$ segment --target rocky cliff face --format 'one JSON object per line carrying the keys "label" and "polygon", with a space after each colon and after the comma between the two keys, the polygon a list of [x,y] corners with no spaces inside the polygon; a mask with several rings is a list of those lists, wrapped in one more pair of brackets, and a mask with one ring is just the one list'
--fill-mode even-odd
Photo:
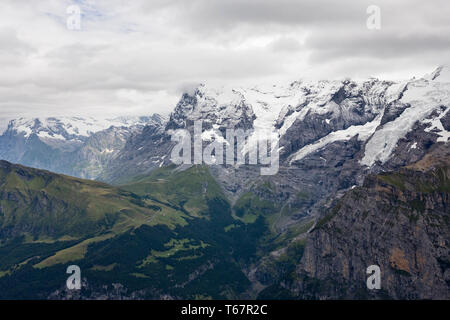
{"label": "rocky cliff face", "polygon": [[215,125],[223,126],[225,128],[241,128],[246,129],[251,128],[255,115],[251,105],[246,100],[244,94],[235,89],[229,89],[217,90],[201,85],[192,93],[184,93],[174,110],[166,127],[166,130],[181,128],[187,128],[192,126],[193,122],[199,120],[203,121],[206,129],[208,129]]}
{"label": "rocky cliff face", "polygon": [[[355,188],[347,193],[317,223],[314,229],[309,233],[303,257],[297,269],[297,280],[293,287],[300,298],[332,299],[343,298],[444,299],[450,299],[450,280],[450,242],[450,150],[447,144],[434,147],[432,152],[417,163],[397,171],[368,176],[362,187]],[[381,269],[381,290],[367,290],[366,285],[366,268],[371,265],[378,265]]]}

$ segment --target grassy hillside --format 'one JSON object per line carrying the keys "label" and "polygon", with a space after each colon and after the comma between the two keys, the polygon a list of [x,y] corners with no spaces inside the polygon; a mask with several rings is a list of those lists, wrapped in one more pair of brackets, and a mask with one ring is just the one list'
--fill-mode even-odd
{"label": "grassy hillside", "polygon": [[177,169],[173,164],[171,166],[159,168],[153,171],[150,175],[142,177],[137,177],[128,183],[120,186],[124,189],[145,197],[154,199],[168,203],[175,206],[184,208],[192,214],[195,215],[207,209],[207,199],[221,198],[219,199],[227,200],[220,187],[211,175],[206,166],[194,166],[183,170]]}
{"label": "grassy hillside", "polygon": [[104,289],[118,283],[125,288],[120,294],[113,288],[114,298],[139,295],[144,298],[159,298],[167,295],[178,298],[236,298],[246,291],[250,284],[241,268],[255,257],[259,240],[267,230],[264,218],[259,218],[249,225],[233,218],[231,207],[218,185],[205,167],[199,166],[179,171],[172,167],[163,168],[146,177],[139,177],[119,188],[100,183],[55,174],[48,172],[0,162],[0,298],[34,298],[63,297],[66,276],[65,269],[70,264],[78,264],[88,285],[82,291],[83,297],[98,298]]}
{"label": "grassy hillside", "polygon": [[120,233],[130,228],[145,224],[153,224],[158,221],[160,216],[173,216],[173,222],[183,222],[177,217],[183,215],[173,209],[150,200],[143,200],[135,194],[101,183],[55,174],[48,172],[10,164],[6,162],[0,162],[0,224],[2,238],[7,238],[22,234],[28,234],[33,241],[48,239],[56,240],[62,238],[78,239],[104,232]]}

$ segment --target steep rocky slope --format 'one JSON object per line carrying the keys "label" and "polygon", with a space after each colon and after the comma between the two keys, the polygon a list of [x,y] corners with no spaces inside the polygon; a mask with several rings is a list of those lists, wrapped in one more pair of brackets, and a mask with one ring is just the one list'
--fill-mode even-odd
{"label": "steep rocky slope", "polygon": [[[450,149],[447,144],[437,146],[419,162],[396,171],[367,176],[363,185],[348,192],[317,223],[314,229],[309,233],[303,257],[297,269],[297,275],[292,287],[301,298],[335,299],[340,298],[445,299],[450,299],[450,268]],[[378,265],[381,269],[381,290],[367,290],[366,285],[366,268],[371,265]]]}

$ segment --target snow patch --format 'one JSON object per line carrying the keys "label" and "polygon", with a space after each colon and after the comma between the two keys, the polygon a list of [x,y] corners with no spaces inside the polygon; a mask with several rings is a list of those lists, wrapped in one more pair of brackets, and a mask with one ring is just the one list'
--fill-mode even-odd
{"label": "snow patch", "polygon": [[48,139],[52,139],[65,141],[66,139],[65,137],[59,134],[51,133],[50,133],[46,131],[41,131],[37,133],[37,135],[39,138]]}
{"label": "snow patch", "polygon": [[100,153],[105,154],[110,154],[114,152],[116,150],[112,149],[109,149],[107,148],[101,151],[103,152]]}
{"label": "snow patch", "polygon": [[338,141],[345,141],[349,140],[358,134],[358,140],[362,141],[366,141],[375,131],[381,122],[382,114],[379,114],[374,120],[363,125],[359,125],[351,126],[346,129],[333,132],[313,143],[305,146],[295,153],[290,161],[290,165],[295,161],[301,160],[308,155],[315,152],[320,149],[329,144]]}
{"label": "snow patch", "polygon": [[[408,83],[407,88],[400,102],[405,103],[409,103],[411,106],[405,110],[401,115],[394,120],[383,125],[383,127],[376,131],[367,143],[365,149],[365,153],[360,163],[369,167],[374,165],[377,160],[383,163],[387,161],[397,145],[398,141],[406,135],[413,127],[417,121],[426,122],[426,118],[434,111],[439,109],[443,105],[450,105],[450,83],[445,83],[433,81],[422,78],[423,79],[414,80]],[[448,133],[436,121],[432,121],[432,127],[437,127],[441,135],[439,141],[447,141],[448,137]]]}
{"label": "snow patch", "polygon": [[426,132],[432,132],[438,135],[437,142],[442,142],[446,143],[450,137],[450,132],[446,130],[445,129],[442,124],[440,120],[443,117],[449,112],[450,108],[448,108],[437,117],[433,119],[426,119],[421,122],[423,123],[427,123],[431,125],[424,130]]}

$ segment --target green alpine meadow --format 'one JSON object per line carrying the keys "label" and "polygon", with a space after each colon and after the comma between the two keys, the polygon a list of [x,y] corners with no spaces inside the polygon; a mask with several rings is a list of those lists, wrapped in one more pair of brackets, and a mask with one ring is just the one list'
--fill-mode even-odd
{"label": "green alpine meadow", "polygon": [[9,290],[1,290],[1,299],[47,298],[49,294],[58,295],[60,290],[65,291],[66,267],[72,264],[79,265],[89,284],[79,293],[92,298],[101,298],[101,288],[119,282],[127,288],[121,294],[141,298],[156,298],[163,294],[181,298],[229,299],[238,297],[249,288],[250,284],[241,267],[249,264],[257,255],[259,241],[269,231],[263,217],[249,223],[233,217],[230,204],[206,168],[201,166],[174,173],[174,167],[156,171],[147,177],[139,177],[119,188],[102,183],[65,176],[12,164],[2,160],[0,170],[1,246],[0,286]]}

